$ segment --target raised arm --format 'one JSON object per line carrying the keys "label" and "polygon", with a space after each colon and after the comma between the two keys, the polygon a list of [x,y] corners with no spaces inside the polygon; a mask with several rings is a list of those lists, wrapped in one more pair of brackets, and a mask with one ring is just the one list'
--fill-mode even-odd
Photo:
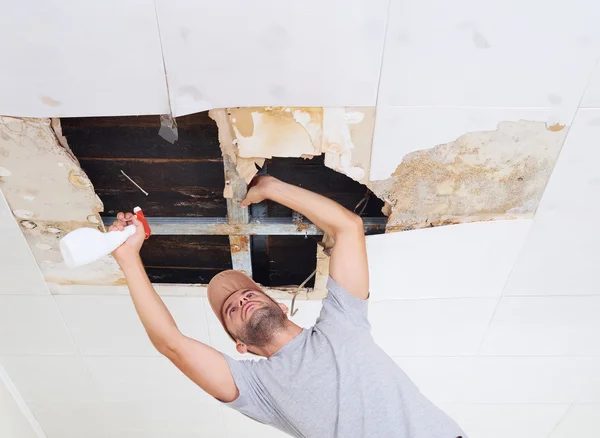
{"label": "raised arm", "polygon": [[169,359],[189,378],[205,391],[217,399],[227,402],[235,400],[238,396],[238,390],[225,359],[223,355],[211,347],[195,340],[187,337],[181,333],[167,308],[153,287],[145,271],[139,253],[145,237],[143,226],[132,213],[119,213],[117,221],[111,226],[110,230],[121,230],[126,226],[133,223],[136,227],[136,234],[130,237],[123,245],[112,253],[123,270],[135,308],[146,331],[152,343],[158,351]]}
{"label": "raised arm", "polygon": [[269,199],[300,213],[333,238],[335,243],[331,253],[329,271],[332,278],[347,291],[358,298],[367,299],[369,292],[369,280],[367,256],[363,225],[361,218],[335,202],[325,197],[296,186],[288,184],[269,176],[258,176],[253,182],[246,198],[242,203],[243,207]]}

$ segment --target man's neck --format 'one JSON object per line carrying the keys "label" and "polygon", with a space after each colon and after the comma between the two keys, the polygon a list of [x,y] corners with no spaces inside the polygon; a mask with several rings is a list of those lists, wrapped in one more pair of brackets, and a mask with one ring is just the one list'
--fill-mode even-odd
{"label": "man's neck", "polygon": [[268,358],[270,357],[280,350],[280,349],[291,341],[302,332],[303,328],[288,320],[284,329],[274,334],[273,338],[269,344],[264,347],[257,349],[257,353],[262,356]]}

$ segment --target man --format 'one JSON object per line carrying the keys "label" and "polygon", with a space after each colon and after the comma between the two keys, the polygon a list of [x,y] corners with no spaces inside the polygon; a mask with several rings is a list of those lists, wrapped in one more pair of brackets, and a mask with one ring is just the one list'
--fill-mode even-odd
{"label": "man", "polygon": [[208,299],[213,310],[241,354],[248,352],[267,358],[259,361],[237,361],[180,333],[172,317],[154,290],[144,270],[139,254],[144,238],[143,226],[131,213],[120,213],[112,229],[121,229],[132,222],[137,228],[137,233],[114,252],[114,256],[124,271],[135,307],[154,346],[202,389],[230,407],[260,422],[269,424],[296,437],[321,438],[337,437],[342,438],[456,438],[465,435],[451,419],[424,397],[406,375],[373,341],[367,316],[367,301],[369,294],[369,279],[365,239],[361,219],[332,200],[265,175],[254,180],[242,207],[270,199],[304,215],[335,240],[330,259],[330,277],[327,284],[328,294],[315,326],[305,330],[286,318],[287,307],[272,300],[248,277],[237,271],[225,271],[214,277],[208,288]]}

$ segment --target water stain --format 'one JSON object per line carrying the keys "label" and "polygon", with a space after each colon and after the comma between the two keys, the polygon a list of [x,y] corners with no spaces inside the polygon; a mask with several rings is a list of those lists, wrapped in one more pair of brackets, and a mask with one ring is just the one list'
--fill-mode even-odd
{"label": "water stain", "polygon": [[40,98],[40,99],[44,104],[52,107],[56,107],[61,106],[61,102],[56,100],[51,97],[44,95],[43,94]]}
{"label": "water stain", "polygon": [[73,169],[69,171],[68,178],[69,182],[76,188],[87,188],[91,187],[91,183],[87,177],[80,173],[78,169]]}
{"label": "water stain", "polygon": [[491,47],[491,45],[487,39],[480,33],[475,31],[474,33],[473,31],[472,39],[475,46],[480,49],[487,49]]}
{"label": "water stain", "polygon": [[556,123],[550,126],[546,126],[549,131],[556,132],[563,130],[565,127],[565,125],[562,125],[558,123]]}

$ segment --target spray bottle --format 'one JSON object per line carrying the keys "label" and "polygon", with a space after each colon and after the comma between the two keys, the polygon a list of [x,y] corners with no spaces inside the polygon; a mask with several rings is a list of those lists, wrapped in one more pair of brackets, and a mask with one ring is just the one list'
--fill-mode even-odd
{"label": "spray bottle", "polygon": [[[60,250],[66,265],[70,268],[86,265],[99,259],[111,253],[120,246],[131,236],[137,231],[135,225],[128,225],[121,231],[112,231],[105,233],[93,228],[79,228],[69,233],[60,240]],[[134,210],[135,215],[143,224],[147,240],[150,237],[151,231],[141,209],[137,206]]]}

